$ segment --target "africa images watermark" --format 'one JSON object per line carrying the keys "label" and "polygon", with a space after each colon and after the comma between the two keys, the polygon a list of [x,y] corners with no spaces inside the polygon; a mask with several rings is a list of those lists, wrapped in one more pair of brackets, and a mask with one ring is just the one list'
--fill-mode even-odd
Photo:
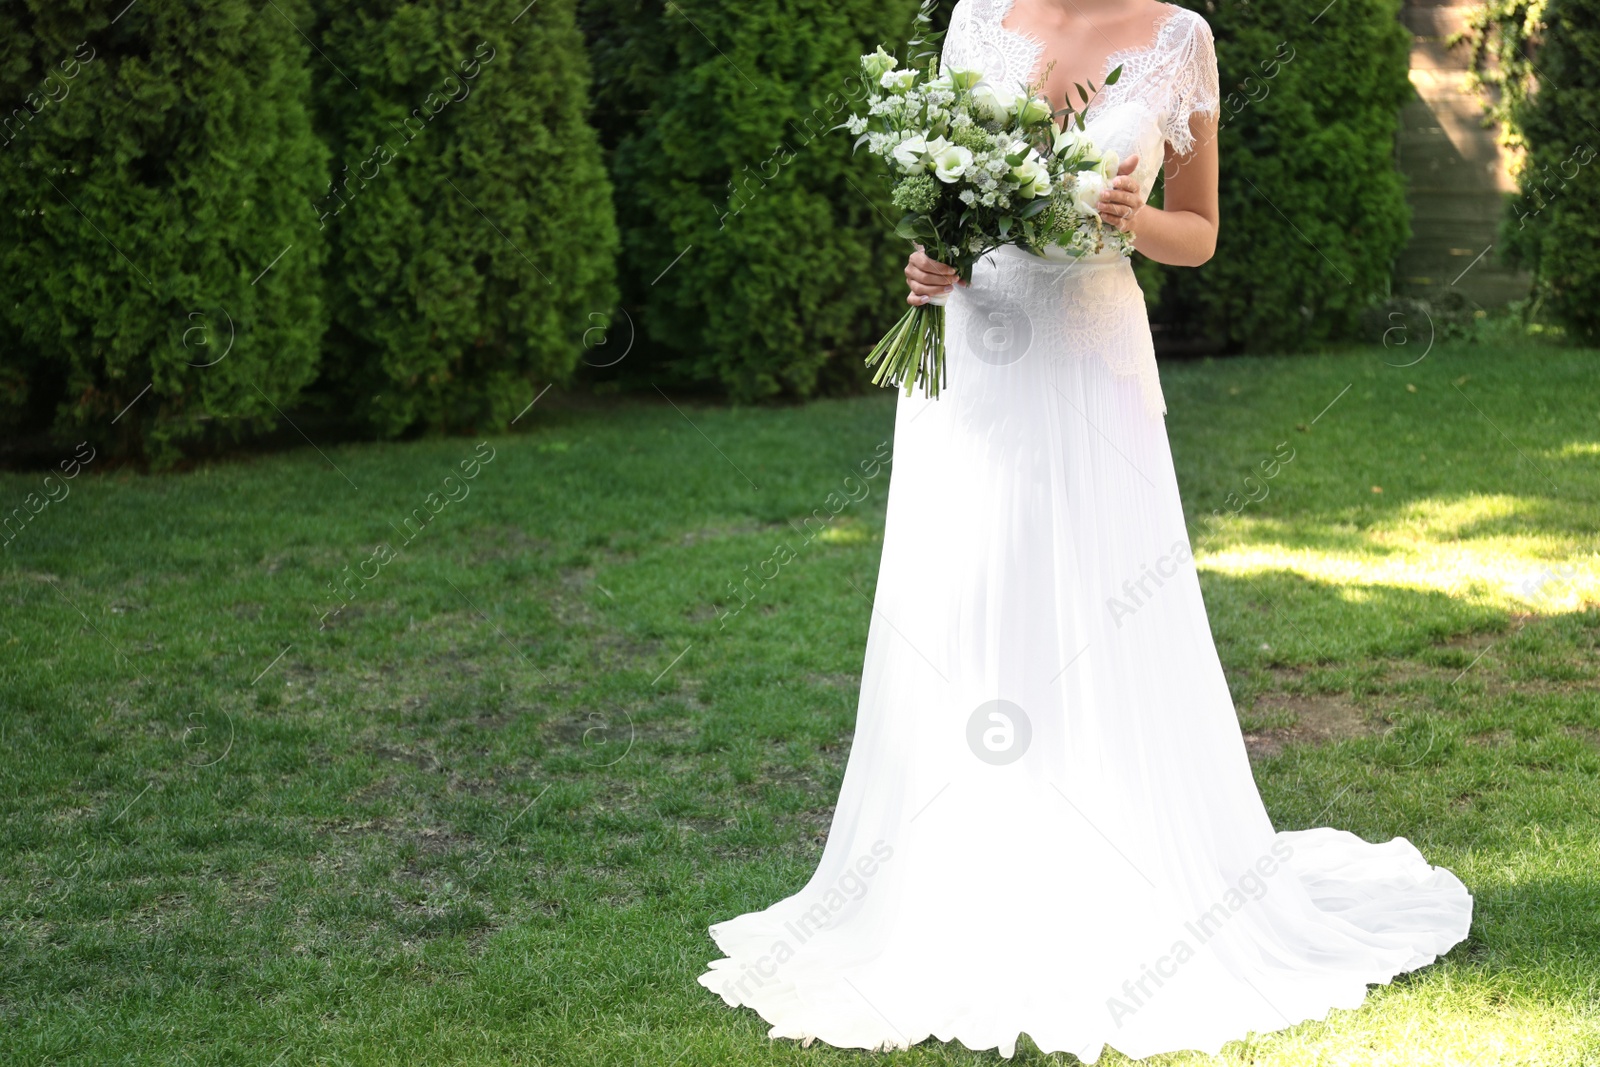
{"label": "africa images watermark", "polygon": [[[1224,929],[1231,919],[1248,905],[1265,897],[1269,888],[1267,880],[1277,874],[1293,855],[1293,846],[1279,839],[1270,846],[1270,855],[1264,854],[1224,893],[1223,898],[1184,925],[1185,932],[1199,945],[1204,945]],[[1140,976],[1124,981],[1121,991],[1126,999],[1114,996],[1107,998],[1107,1009],[1116,1025],[1121,1028],[1123,1021],[1151,1001],[1167,979],[1175,977],[1180,967],[1198,954],[1187,938],[1179,937],[1172,945],[1168,953],[1157,958],[1153,967],[1142,963]],[[1156,991],[1149,988],[1152,982]]]}
{"label": "africa images watermark", "polygon": [[[880,443],[872,456],[858,464],[862,477],[851,474],[843,479],[842,490],[829,493],[822,507],[815,508],[802,522],[805,537],[798,545],[802,550],[827,530],[832,522],[849,504],[864,501],[870,492],[869,483],[879,475],[889,458],[890,442],[886,440]],[[739,615],[769,583],[780,575],[782,567],[798,558],[798,551],[787,542],[780,542],[771,556],[755,564],[756,574],[750,574],[750,565],[744,568],[744,579],[738,586],[730,580],[727,585],[732,597],[723,603],[715,606],[720,629],[725,629],[729,620]],[[726,607],[734,599],[738,599],[738,607]],[[771,574],[764,569],[770,566]]]}
{"label": "africa images watermark", "polygon": [[[48,74],[38,90],[28,93],[24,98],[22,107],[15,108],[0,120],[0,133],[5,137],[0,146],[7,147],[29,129],[34,119],[43,113],[50,104],[60,104],[69,96],[70,88],[67,83],[76,78],[84,65],[94,60],[97,52],[85,41],[78,45],[73,55],[59,64],[65,79],[52,72]],[[81,54],[86,47],[90,53],[86,56]]]}
{"label": "africa images watermark", "polygon": [[[11,542],[39,515],[51,504],[63,502],[70,494],[70,487],[67,483],[78,475],[84,466],[93,460],[98,453],[85,441],[76,446],[73,456],[59,463],[60,476],[53,473],[44,477],[41,484],[42,498],[38,492],[30,492],[24,498],[21,506],[12,508],[9,512],[0,512],[0,550],[9,549]],[[89,455],[82,454],[86,448]]]}
{"label": "africa images watermark", "polygon": [[[1153,568],[1147,563],[1141,565],[1141,575],[1136,579],[1125,580],[1122,589],[1128,600],[1114,596],[1107,598],[1106,605],[1116,626],[1120,629],[1125,618],[1130,617],[1155,596],[1156,591],[1165,585],[1165,580],[1175,577],[1183,563],[1193,559],[1187,539],[1176,540],[1167,553],[1157,559]],[[1157,590],[1150,590],[1146,584],[1152,580]]]}
{"label": "africa images watermark", "polygon": [[[470,82],[480,74],[483,66],[496,58],[497,51],[485,41],[477,46],[472,58],[460,61],[457,66],[461,72],[459,77],[453,74],[446,76],[441,86],[445,94],[431,93],[395,129],[407,138],[400,146],[401,150],[426,129],[426,124],[439,115],[450,103],[464,101],[471,93]],[[338,215],[358,193],[381,175],[382,169],[398,157],[398,151],[384,142],[374,148],[357,167],[357,174],[350,174],[350,164],[343,164],[343,179],[330,179],[328,191],[319,202],[312,203],[318,213],[319,229],[325,228],[328,217]],[[336,199],[339,205],[328,210],[322,207],[330,199]],[[350,188],[350,183],[358,179],[361,184],[354,192]],[[367,164],[376,164],[372,174],[364,173]],[[489,48],[489,56],[482,55],[484,48]],[[341,188],[348,197],[340,194]]]}
{"label": "africa images watermark", "polygon": [[881,838],[870,847],[870,853],[861,854],[798,919],[786,922],[783,927],[794,943],[782,938],[775,941],[769,952],[750,962],[740,963],[741,975],[737,980],[731,977],[723,983],[724,996],[731,1004],[740,1002],[740,995],[749,996],[748,984],[753,980],[758,987],[775,978],[780,967],[796,956],[795,946],[802,945],[830,924],[833,918],[850,902],[862,899],[868,891],[869,881],[894,854],[894,849]]}
{"label": "africa images watermark", "polygon": [[[752,174],[750,165],[744,165],[739,187],[732,178],[726,183],[730,193],[726,209],[718,213],[719,229],[725,229],[728,217],[739,215],[749,204],[753,197],[798,157],[799,150],[808,147],[822,134],[842,128],[838,120],[852,102],[860,102],[873,87],[858,68],[844,83],[841,92],[831,92],[797,124],[797,133],[779,142],[778,147],[756,166],[756,172]],[[936,38],[926,29],[933,24],[932,14],[936,4],[931,0],[923,0],[913,21],[915,27],[907,48],[913,59],[927,58],[932,52],[917,53],[917,49],[932,45]],[[790,139],[799,147],[790,147]]]}
{"label": "africa images watermark", "polygon": [[[493,461],[498,452],[484,440],[477,445],[473,457],[459,461],[460,479],[454,473],[444,478],[440,489],[426,493],[421,505],[414,507],[402,521],[404,528],[390,524],[403,538],[399,548],[408,547],[451,503],[464,501],[472,489],[465,483],[476,478],[487,464]],[[357,565],[354,573],[348,564],[343,568],[337,585],[332,581],[325,583],[329,592],[337,599],[337,603],[320,614],[318,630],[324,630],[382,573],[382,569],[400,556],[398,550],[386,541],[376,545],[371,555]],[[373,568],[370,574],[365,570],[369,565]]]}

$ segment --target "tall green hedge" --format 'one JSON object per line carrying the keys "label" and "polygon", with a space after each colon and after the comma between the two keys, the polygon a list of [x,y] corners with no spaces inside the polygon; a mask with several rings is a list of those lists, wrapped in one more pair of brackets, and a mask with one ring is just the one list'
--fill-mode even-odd
{"label": "tall green hedge", "polygon": [[520,12],[498,0],[447,0],[413,4],[394,0],[320,0],[319,38],[328,63],[341,75],[320,77],[319,116],[333,150],[332,179],[305,210],[324,223],[332,251],[329,274],[334,323],[328,348],[328,382],[358,418],[382,436],[417,427],[448,429],[505,425],[526,407],[543,383],[566,377],[578,359],[583,337],[614,310],[615,228],[597,137],[586,121],[588,71],[570,0],[542,0]]}
{"label": "tall green hedge", "polygon": [[851,157],[852,137],[829,130],[848,117],[859,55],[881,43],[896,45],[911,35],[914,0],[757,0],[733,5],[714,0],[584,0],[582,16],[596,73],[597,122],[609,148],[622,238],[622,296],[642,334],[636,358],[665,379],[717,383],[737,399],[809,394],[831,379],[857,380],[864,351],[902,309],[905,242],[892,236],[886,192],[867,156]]}
{"label": "tall green hedge", "polygon": [[1254,350],[1287,349],[1356,332],[1362,309],[1387,293],[1393,261],[1409,237],[1409,215],[1394,153],[1400,107],[1409,97],[1408,66],[1409,36],[1398,21],[1399,0],[1277,0],[1264,4],[1242,2],[1190,3],[1214,29],[1223,99],[1219,139],[1221,228],[1215,258],[1198,269],[1164,268],[1158,316],[1180,331],[1202,335],[1230,347]]}
{"label": "tall green hedge", "polygon": [[1510,118],[1527,150],[1519,176],[1520,193],[1510,204],[1504,230],[1512,260],[1527,264],[1533,273],[1536,306],[1566,326],[1580,340],[1593,342],[1600,339],[1600,166],[1600,0],[1549,0],[1534,38],[1537,91],[1517,97]]}
{"label": "tall green hedge", "polygon": [[206,430],[264,424],[314,376],[325,315],[320,297],[322,246],[307,201],[317,193],[325,153],[309,123],[308,45],[288,20],[309,21],[301,0],[276,0],[277,14],[245,0],[124,5],[76,0],[8,0],[0,4],[0,371],[0,416],[13,431],[31,410],[65,430],[163,461]]}

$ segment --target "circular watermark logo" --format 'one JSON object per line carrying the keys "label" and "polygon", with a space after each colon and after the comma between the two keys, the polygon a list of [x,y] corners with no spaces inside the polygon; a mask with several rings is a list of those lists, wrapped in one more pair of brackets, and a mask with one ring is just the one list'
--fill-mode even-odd
{"label": "circular watermark logo", "polygon": [[235,735],[234,723],[230,714],[221,709],[209,709],[189,713],[181,739],[185,762],[192,767],[209,767],[221,762],[228,756],[234,743]]}
{"label": "circular watermark logo", "polygon": [[632,718],[626,711],[618,708],[613,715],[605,715],[598,711],[591,711],[587,719],[587,725],[581,735],[580,742],[586,756],[583,762],[591,767],[609,767],[619,762],[630,752],[635,740],[635,730]]}
{"label": "circular watermark logo", "polygon": [[626,328],[625,343],[617,344],[618,338],[613,336],[613,323],[610,316],[596,312],[590,313],[587,321],[591,324],[582,337],[584,351],[581,360],[591,367],[602,368],[611,367],[622,361],[630,352],[635,340],[635,330],[631,317],[625,309],[619,309],[625,321]]}
{"label": "circular watermark logo", "polygon": [[[235,327],[226,309],[219,309],[220,322],[216,317],[201,311],[190,312],[187,319],[193,324],[182,333],[181,343],[186,352],[201,357],[206,362],[185,361],[190,367],[203,368],[213,366],[225,359],[230,352],[235,340]],[[221,327],[225,322],[227,334],[222,333]]]}
{"label": "circular watermark logo", "polygon": [[1015,762],[1027,751],[1032,737],[1031,721],[1021,707],[1011,701],[997,699],[980,704],[969,718],[966,730],[968,746],[979,759],[991,765],[1002,766]]}
{"label": "circular watermark logo", "polygon": [[1019,302],[1007,297],[995,305],[974,299],[966,318],[964,333],[965,341],[978,360],[994,366],[1005,366],[1021,360],[1031,349],[1034,339],[1033,321],[1027,311]]}

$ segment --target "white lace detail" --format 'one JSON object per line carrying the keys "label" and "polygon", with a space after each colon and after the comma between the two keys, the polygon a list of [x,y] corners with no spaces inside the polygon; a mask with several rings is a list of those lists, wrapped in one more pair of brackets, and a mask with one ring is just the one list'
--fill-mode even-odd
{"label": "white lace detail", "polygon": [[[951,343],[982,364],[1006,365],[1032,349],[1034,359],[1098,357],[1117,375],[1137,378],[1147,413],[1157,419],[1166,412],[1143,297],[1129,262],[1114,253],[1074,261],[1062,253],[1041,257],[1006,247],[982,260],[969,288],[958,291],[951,303]],[[1144,45],[1118,50],[1107,57],[1099,89],[1084,118],[1094,141],[1126,158],[1135,153],[1141,158],[1134,176],[1150,191],[1162,161],[1164,140],[1181,156],[1195,147],[1189,123],[1192,113],[1218,110],[1219,90],[1212,35],[1203,17],[1169,3]],[[1044,44],[1038,38],[1002,25],[1014,0],[958,0],[942,53],[943,66],[981,70],[988,79],[1018,89],[1033,79]],[[1120,65],[1123,71],[1115,85],[1103,86],[1104,73]]]}
{"label": "white lace detail", "polygon": [[[1155,25],[1150,43],[1119,50],[1108,56],[1101,77],[1119,64],[1124,68],[1116,84],[1102,87],[1090,104],[1085,119],[1120,104],[1140,103],[1155,117],[1164,138],[1180,156],[1193,150],[1194,140],[1189,125],[1192,114],[1219,112],[1220,94],[1213,36],[1203,16],[1172,4],[1167,9]],[[942,56],[943,65],[981,69],[991,80],[1019,87],[1027,84],[1033,76],[1044,43],[1033,35],[1009,29],[1002,24],[1014,0],[959,0],[953,13]]]}
{"label": "white lace detail", "polygon": [[1013,0],[958,0],[952,14],[941,57],[942,66],[982,70],[990,80],[1002,84],[1022,85],[1027,84],[1043,44],[1026,35],[1012,32],[1001,24]]}
{"label": "white lace detail", "polygon": [[1072,260],[1047,259],[1008,245],[983,258],[976,267],[970,286],[958,288],[949,302],[947,337],[953,389],[969,359],[997,368],[1029,360],[1072,360],[1092,352],[1117,376],[1137,379],[1146,414],[1158,420],[1166,411],[1146,315],[1144,296],[1129,261],[1123,258]]}

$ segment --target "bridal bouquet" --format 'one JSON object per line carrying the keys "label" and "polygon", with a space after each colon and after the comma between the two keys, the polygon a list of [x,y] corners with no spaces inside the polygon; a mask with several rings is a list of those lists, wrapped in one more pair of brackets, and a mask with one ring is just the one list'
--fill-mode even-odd
{"label": "bridal bouquet", "polygon": [[[989,251],[1011,244],[1039,254],[1052,244],[1077,257],[1109,247],[1127,253],[1126,235],[1100,221],[1096,203],[1116,174],[1119,161],[1114,152],[1099,151],[1084,131],[1083,114],[1068,106],[1064,127],[1058,127],[1048,100],[1031,88],[1023,94],[985,80],[978,71],[903,68],[881,48],[860,58],[867,87],[866,110],[844,124],[863,147],[886,161],[893,179],[892,202],[904,214],[895,230],[900,236],[922,243],[929,256],[954,268],[963,281],[970,281],[974,265]],[[936,397],[944,380],[945,310],[942,297],[911,308],[870,353],[865,363],[878,368],[873,383],[890,387],[922,385],[925,396]],[[1075,86],[1085,105],[1096,88]],[[1106,77],[1106,85],[1117,81],[1121,67]]]}

